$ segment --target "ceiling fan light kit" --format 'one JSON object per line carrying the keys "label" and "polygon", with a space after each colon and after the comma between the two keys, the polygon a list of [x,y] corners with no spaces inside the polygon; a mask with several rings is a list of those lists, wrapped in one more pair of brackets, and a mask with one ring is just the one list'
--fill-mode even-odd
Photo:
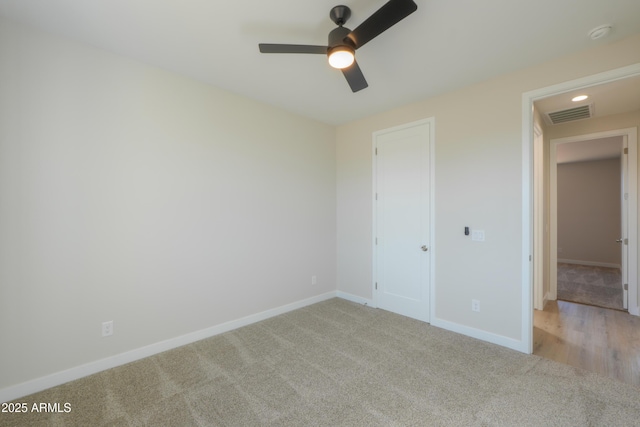
{"label": "ceiling fan light kit", "polygon": [[259,44],[260,53],[293,53],[326,54],[330,65],[341,70],[353,92],[361,90],[369,86],[355,59],[355,51],[409,15],[417,10],[417,6],[413,0],[390,0],[362,23],[353,31],[343,26],[352,14],[348,6],[339,5],[332,8],[329,15],[331,19],[338,27],[330,32],[328,38],[328,46],[280,44]]}
{"label": "ceiling fan light kit", "polygon": [[348,67],[352,65],[355,59],[355,53],[354,49],[346,45],[342,45],[331,48],[329,48],[328,53],[328,61],[330,65],[334,68],[339,69],[343,69]]}

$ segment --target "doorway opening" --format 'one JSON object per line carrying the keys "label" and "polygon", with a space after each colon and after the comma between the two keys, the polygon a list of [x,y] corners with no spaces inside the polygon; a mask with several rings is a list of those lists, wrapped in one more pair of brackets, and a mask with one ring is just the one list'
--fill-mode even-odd
{"label": "doorway opening", "polygon": [[[543,357],[595,372],[637,385],[638,377],[635,370],[639,347],[630,344],[640,337],[639,301],[637,276],[638,248],[637,127],[640,115],[640,106],[636,104],[635,109],[564,125],[542,127],[543,137],[536,140],[534,135],[524,140],[534,144],[542,142],[546,151],[543,168],[536,168],[536,157],[531,159],[531,179],[547,195],[532,200],[532,210],[534,221],[531,225],[532,249],[535,256],[531,263],[532,275],[538,280],[530,280],[537,296],[529,307],[532,316],[531,327],[531,352]],[[610,198],[601,204],[608,204],[619,208],[619,213],[613,212],[608,220],[593,223],[574,234],[573,240],[566,237],[567,218],[562,215],[567,196],[572,198],[569,208],[574,207],[585,201],[575,200],[579,189],[569,184],[569,196],[562,183],[564,175],[578,175],[582,181],[591,181],[591,193],[586,189],[586,203],[594,201],[596,191],[593,178],[603,171],[594,170],[593,166],[603,169],[608,161],[609,178],[599,177],[618,185],[607,187]],[[579,90],[586,92],[629,82],[631,88],[640,86],[640,64],[563,85],[563,90],[552,91],[548,89],[539,99],[568,96]],[[583,147],[599,140],[607,140],[616,153],[603,156],[610,159],[576,159],[583,162],[562,160],[564,148]],[[617,294],[618,306],[605,308],[608,304],[601,299],[596,302],[579,298],[599,287],[590,285],[609,285]],[[579,240],[584,237],[593,237],[608,227],[608,237],[596,244]],[[531,121],[544,119],[537,104],[530,97]],[[609,268],[608,273],[620,272],[619,278],[602,279],[594,269]],[[564,295],[567,278],[572,275],[573,288],[578,291],[578,297]],[[592,257],[587,251],[606,249],[610,257],[599,254]],[[569,226],[579,222],[575,211],[569,215]],[[581,209],[597,210],[602,207],[595,204]],[[563,270],[577,267],[588,270],[580,272]],[[614,217],[620,218],[619,224],[615,223]],[[583,166],[590,171],[580,171]]]}
{"label": "doorway opening", "polygon": [[636,218],[637,207],[629,204],[629,162],[635,179],[637,161],[628,162],[629,152],[627,130],[612,131],[550,140],[550,216],[550,248],[548,255],[551,268],[550,283],[550,294],[556,299],[618,310],[626,310],[628,293],[625,289],[629,275],[627,221],[630,216]]}
{"label": "doorway opening", "polygon": [[[541,244],[547,254],[554,249],[546,237],[551,233],[547,207],[550,200],[546,200],[543,206],[534,202],[534,184],[538,177],[534,175],[534,124],[538,118],[534,109],[534,102],[583,89],[595,88],[616,82],[640,80],[640,63],[629,66],[525,93],[523,95],[523,192],[522,207],[523,222],[522,281],[523,285],[522,302],[522,351],[529,353],[533,352],[534,285],[543,284],[542,292],[535,298],[545,303],[558,297],[551,288],[550,283],[557,270],[546,255],[533,257]],[[637,249],[637,230],[633,233],[631,229],[627,232],[634,238],[629,240],[628,256],[630,269],[628,281],[629,313],[636,316],[640,315],[638,296],[637,269],[638,256]],[[629,182],[634,188],[629,188],[629,202],[637,206],[637,182]],[[629,141],[634,140],[637,146],[637,128],[630,128]],[[534,226],[538,215],[542,215],[542,226]],[[637,228],[637,217],[634,222],[629,217],[628,224]],[[637,161],[637,151],[628,155]]]}

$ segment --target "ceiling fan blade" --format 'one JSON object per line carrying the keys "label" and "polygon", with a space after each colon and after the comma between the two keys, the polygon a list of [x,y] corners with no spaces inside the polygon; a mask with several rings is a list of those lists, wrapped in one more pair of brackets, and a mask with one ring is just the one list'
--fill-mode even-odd
{"label": "ceiling fan blade", "polygon": [[349,68],[342,69],[343,74],[345,77],[349,85],[354,93],[366,88],[368,84],[358,64],[354,60],[354,62]]}
{"label": "ceiling fan blade", "polygon": [[350,33],[347,36],[357,49],[359,48],[417,10],[417,6],[415,2],[411,0],[390,0]]}
{"label": "ceiling fan blade", "polygon": [[327,54],[328,46],[306,45],[282,44],[259,44],[259,49],[261,53],[295,53],[318,54]]}

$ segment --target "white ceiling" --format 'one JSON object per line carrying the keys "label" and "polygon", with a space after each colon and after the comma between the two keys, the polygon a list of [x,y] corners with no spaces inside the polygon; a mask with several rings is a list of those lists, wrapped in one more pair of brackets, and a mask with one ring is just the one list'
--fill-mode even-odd
{"label": "white ceiling", "polygon": [[[497,0],[416,0],[418,11],[357,51],[357,59],[369,84],[368,88],[353,94],[339,71],[330,68],[323,55],[267,55],[258,53],[258,43],[326,44],[327,33],[335,27],[327,15],[338,0],[261,0],[231,1],[209,0],[0,0],[0,15],[161,67],[287,110],[331,124],[341,124],[415,101],[601,44],[612,42],[640,32],[640,0],[539,0],[535,1]],[[352,29],[383,5],[387,0],[346,0],[353,16],[345,26]],[[594,42],[587,35],[590,30],[602,24],[613,24],[612,34]]]}

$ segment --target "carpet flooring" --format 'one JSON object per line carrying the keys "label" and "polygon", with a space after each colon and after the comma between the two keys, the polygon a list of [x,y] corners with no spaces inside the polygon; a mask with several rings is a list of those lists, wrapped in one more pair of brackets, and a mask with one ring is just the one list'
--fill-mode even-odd
{"label": "carpet flooring", "polygon": [[337,299],[331,299],[245,327],[72,382],[17,400],[31,405],[40,402],[70,403],[69,413],[48,413],[0,414],[0,426],[625,426],[636,425],[640,419],[640,389],[566,365],[514,351],[437,328],[399,315]]}
{"label": "carpet flooring", "polygon": [[558,263],[557,298],[562,300],[608,308],[623,310],[623,293],[621,285],[621,274],[619,269],[603,267],[561,263]]}

